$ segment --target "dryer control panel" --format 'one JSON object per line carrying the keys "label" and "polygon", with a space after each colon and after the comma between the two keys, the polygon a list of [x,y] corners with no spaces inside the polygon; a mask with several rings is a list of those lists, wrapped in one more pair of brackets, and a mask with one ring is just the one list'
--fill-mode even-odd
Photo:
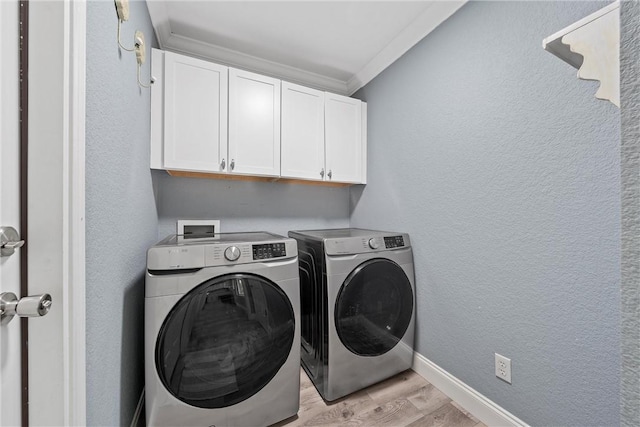
{"label": "dryer control panel", "polygon": [[327,255],[340,255],[366,253],[394,250],[399,250],[411,247],[408,233],[400,234],[386,235],[382,234],[378,235],[372,234],[368,236],[360,237],[361,236],[344,238],[340,237],[323,239],[325,251]]}

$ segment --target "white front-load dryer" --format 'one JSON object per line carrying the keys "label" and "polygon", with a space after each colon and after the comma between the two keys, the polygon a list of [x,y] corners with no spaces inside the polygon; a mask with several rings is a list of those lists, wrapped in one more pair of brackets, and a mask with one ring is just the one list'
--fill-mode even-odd
{"label": "white front-load dryer", "polygon": [[415,309],[415,286],[413,256],[408,234],[350,228],[324,230],[290,231],[289,235],[298,241],[301,294],[301,361],[304,369],[324,399],[332,401],[410,368],[413,360]]}
{"label": "white front-load dryer", "polygon": [[145,296],[145,350],[146,418],[148,426],[266,426],[295,415],[299,407],[300,324],[299,305],[299,283],[296,240],[261,232],[219,234],[209,238],[191,239],[184,236],[171,236],[148,250]]}

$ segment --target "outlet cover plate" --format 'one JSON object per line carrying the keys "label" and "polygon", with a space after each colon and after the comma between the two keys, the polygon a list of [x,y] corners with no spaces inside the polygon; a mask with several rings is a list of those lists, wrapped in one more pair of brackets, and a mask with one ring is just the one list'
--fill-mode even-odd
{"label": "outlet cover plate", "polygon": [[495,375],[500,379],[510,384],[511,384],[511,359],[505,357],[495,352]]}

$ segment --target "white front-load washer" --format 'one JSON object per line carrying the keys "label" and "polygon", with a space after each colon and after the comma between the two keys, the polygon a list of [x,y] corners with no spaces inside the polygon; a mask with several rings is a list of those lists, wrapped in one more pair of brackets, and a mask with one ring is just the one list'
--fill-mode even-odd
{"label": "white front-load washer", "polygon": [[219,234],[206,238],[189,238],[185,236],[170,236],[148,250],[145,295],[145,346],[146,418],[148,426],[266,426],[295,415],[299,407],[300,328],[299,301],[299,283],[296,240],[260,232]]}
{"label": "white front-load washer", "polygon": [[410,368],[413,360],[415,305],[415,286],[413,256],[408,234],[349,228],[324,230],[290,231],[289,235],[298,241],[301,295],[301,361],[304,369],[324,399],[332,401]]}

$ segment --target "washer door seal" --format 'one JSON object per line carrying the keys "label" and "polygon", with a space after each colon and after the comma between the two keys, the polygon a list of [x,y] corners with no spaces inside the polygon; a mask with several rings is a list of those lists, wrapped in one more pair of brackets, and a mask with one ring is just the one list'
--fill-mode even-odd
{"label": "washer door seal", "polygon": [[411,321],[413,310],[413,293],[410,281],[400,266],[391,260],[380,258],[374,258],[361,264],[353,270],[345,280],[338,294],[335,306],[335,323],[338,335],[343,345],[353,353],[362,356],[379,356],[391,350],[403,337]]}
{"label": "washer door seal", "polygon": [[274,283],[263,277],[250,274],[230,274],[213,278],[199,285],[178,301],[164,321],[156,342],[155,360],[158,374],[165,388],[176,398],[190,405],[202,408],[218,408],[227,407],[245,400],[255,394],[268,384],[287,360],[294,340],[295,320],[293,308],[285,293]]}

